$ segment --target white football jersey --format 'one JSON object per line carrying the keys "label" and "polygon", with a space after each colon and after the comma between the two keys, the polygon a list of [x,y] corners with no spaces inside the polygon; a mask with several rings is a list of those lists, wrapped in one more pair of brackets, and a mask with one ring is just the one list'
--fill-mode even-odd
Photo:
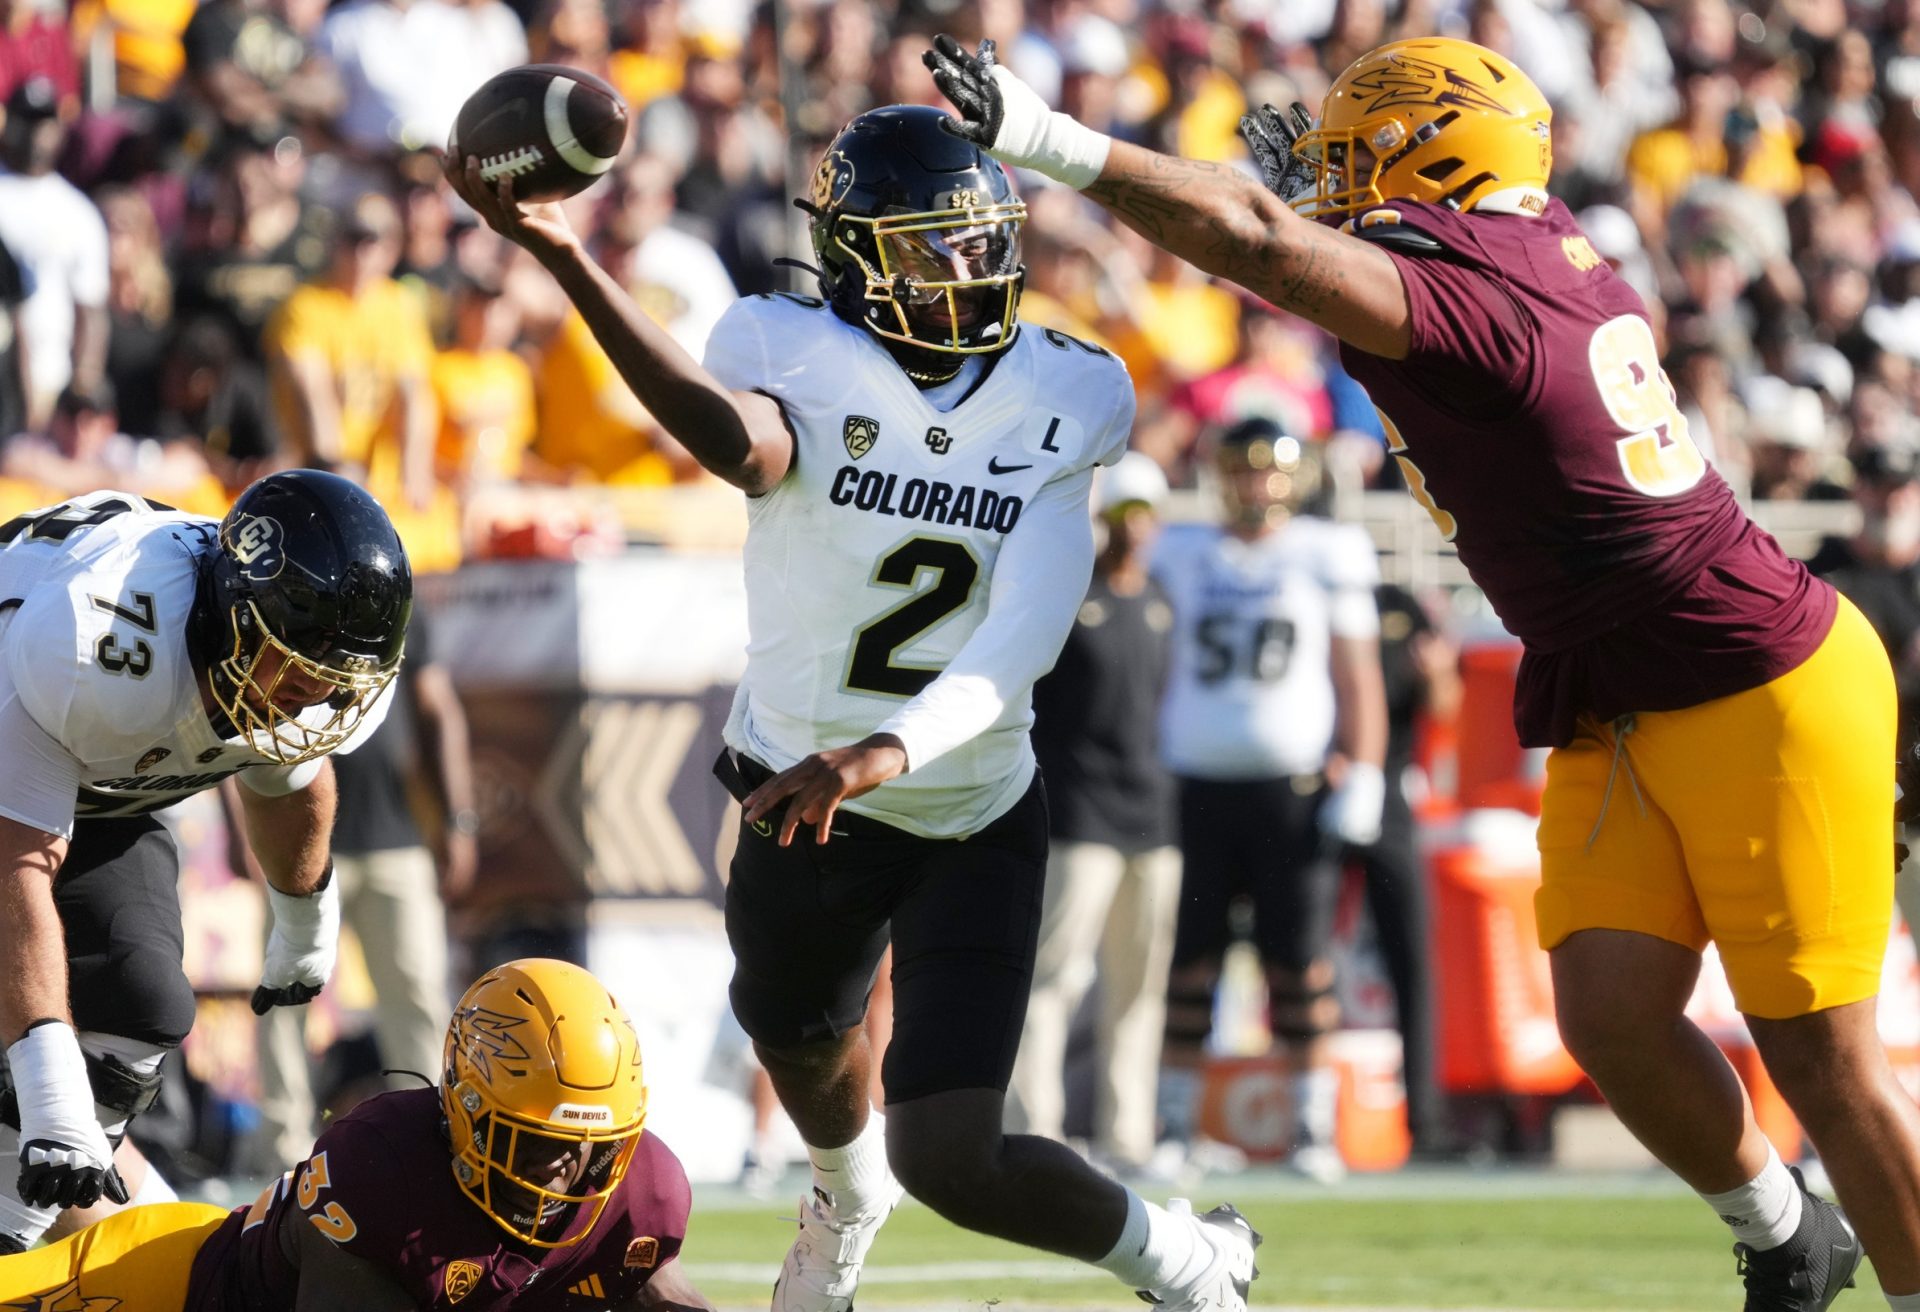
{"label": "white football jersey", "polygon": [[991,370],[946,411],[915,386],[880,343],[814,298],[780,294],[745,298],[729,309],[710,337],[705,365],[727,388],[769,394],[781,403],[796,440],[795,467],[775,490],[749,501],[750,529],[744,551],[750,630],[748,663],[725,734],[728,743],[778,771],[819,750],[848,745],[878,731],[898,733],[907,745],[910,770],[846,807],[926,837],[954,837],[974,832],[1010,807],[1032,782],[1030,686],[1055,660],[1089,581],[1092,557],[1088,496],[1093,467],[1116,461],[1130,438],[1135,399],[1123,365],[1102,349],[1028,324]]}
{"label": "white football jersey", "polygon": [[1174,653],[1161,724],[1162,755],[1171,769],[1184,776],[1213,779],[1247,779],[1316,772],[1322,768],[1333,743],[1336,710],[1330,663],[1332,638],[1377,636],[1377,555],[1364,529],[1300,515],[1275,532],[1249,543],[1211,525],[1173,526],[1162,536],[1152,567],[1176,611]]}
{"label": "white football jersey", "polygon": [[0,814],[47,832],[70,836],[75,817],[126,816],[157,810],[245,769],[263,775],[260,792],[285,792],[317,774],[319,762],[284,767],[270,761],[241,738],[222,739],[209,719],[186,643],[201,557],[217,545],[216,521],[159,507],[132,493],[103,491],[83,495],[0,525]]}

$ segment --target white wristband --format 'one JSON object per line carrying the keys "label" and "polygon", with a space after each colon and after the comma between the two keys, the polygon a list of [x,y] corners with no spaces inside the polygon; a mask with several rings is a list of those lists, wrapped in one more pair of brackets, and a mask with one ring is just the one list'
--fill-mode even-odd
{"label": "white wristband", "polygon": [[1066,114],[1051,111],[1041,97],[1005,67],[996,65],[991,72],[1001,93],[1002,117],[995,143],[987,152],[1004,163],[1029,169],[1079,190],[1099,179],[1112,144],[1111,138],[1082,124]]}
{"label": "white wristband", "polygon": [[18,1104],[23,1138],[43,1138],[74,1145],[87,1145],[98,1131],[92,1087],[81,1048],[74,1030],[62,1021],[37,1025],[6,1050],[9,1075]]}
{"label": "white wristband", "polygon": [[340,888],[337,878],[330,878],[322,889],[308,896],[289,895],[270,884],[266,886],[272,913],[272,922],[261,981],[269,988],[283,988],[295,984],[323,987],[330,977],[336,958],[340,919]]}

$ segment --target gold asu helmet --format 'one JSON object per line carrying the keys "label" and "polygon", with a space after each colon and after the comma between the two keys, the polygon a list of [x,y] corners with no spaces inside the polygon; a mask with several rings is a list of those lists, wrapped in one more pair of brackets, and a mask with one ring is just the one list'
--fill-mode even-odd
{"label": "gold asu helmet", "polygon": [[[453,1171],[459,1187],[503,1229],[523,1241],[546,1249],[567,1246],[586,1234],[627,1172],[645,1123],[647,1099],[637,1035],[623,1008],[590,972],[561,960],[517,960],[491,970],[469,988],[457,1005],[445,1042],[441,1096],[453,1157]],[[570,1204],[590,1207],[586,1225],[571,1226],[563,1213]],[[572,1240],[557,1237],[572,1228]]]}
{"label": "gold asu helmet", "polygon": [[1430,36],[1385,44],[1351,63],[1329,87],[1317,124],[1295,141],[1294,152],[1315,170],[1319,184],[1290,201],[1296,210],[1317,220],[1343,219],[1368,206],[1403,198],[1468,211],[1484,205],[1490,209],[1538,213],[1546,201],[1545,187],[1551,171],[1551,107],[1533,81],[1506,57],[1473,42]]}

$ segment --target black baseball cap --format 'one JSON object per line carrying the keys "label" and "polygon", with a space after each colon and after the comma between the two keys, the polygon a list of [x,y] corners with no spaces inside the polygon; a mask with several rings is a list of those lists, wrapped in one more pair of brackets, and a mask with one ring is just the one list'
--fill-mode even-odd
{"label": "black baseball cap", "polygon": [[8,95],[5,106],[7,117],[17,119],[42,119],[59,117],[59,93],[53,82],[44,76],[33,76],[20,81]]}

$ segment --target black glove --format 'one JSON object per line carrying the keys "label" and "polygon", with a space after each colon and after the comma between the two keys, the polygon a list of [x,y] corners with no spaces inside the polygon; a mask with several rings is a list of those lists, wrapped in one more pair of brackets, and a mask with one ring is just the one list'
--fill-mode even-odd
{"label": "black glove", "polygon": [[275,1006],[294,1006],[305,1005],[322,992],[322,986],[296,982],[280,988],[270,988],[263,984],[256,987],[251,996],[250,1005],[255,1015],[263,1016]]}
{"label": "black glove", "polygon": [[126,1203],[129,1194],[112,1163],[114,1148],[96,1119],[94,1097],[83,1054],[72,1026],[53,1017],[32,1021],[24,1035],[6,1050],[20,1142],[16,1191],[22,1202],[35,1207],[90,1207],[104,1195],[117,1203]]}
{"label": "black glove", "polygon": [[20,1151],[20,1167],[16,1185],[21,1201],[32,1207],[91,1207],[104,1195],[116,1204],[125,1205],[130,1195],[110,1157],[102,1164],[87,1150],[44,1138],[23,1142]]}
{"label": "black glove", "polygon": [[1312,128],[1312,116],[1303,104],[1295,101],[1285,116],[1270,104],[1240,119],[1239,129],[1267,188],[1289,203],[1317,187],[1318,176],[1314,167],[1293,152],[1298,138]]}
{"label": "black glove", "polygon": [[999,135],[1003,114],[1002,94],[991,74],[995,61],[995,42],[991,39],[981,40],[977,54],[971,54],[957,41],[946,34],[935,35],[933,49],[922,53],[923,64],[931,71],[937,87],[959,111],[962,119],[943,122],[942,128],[985,149],[991,147]]}

